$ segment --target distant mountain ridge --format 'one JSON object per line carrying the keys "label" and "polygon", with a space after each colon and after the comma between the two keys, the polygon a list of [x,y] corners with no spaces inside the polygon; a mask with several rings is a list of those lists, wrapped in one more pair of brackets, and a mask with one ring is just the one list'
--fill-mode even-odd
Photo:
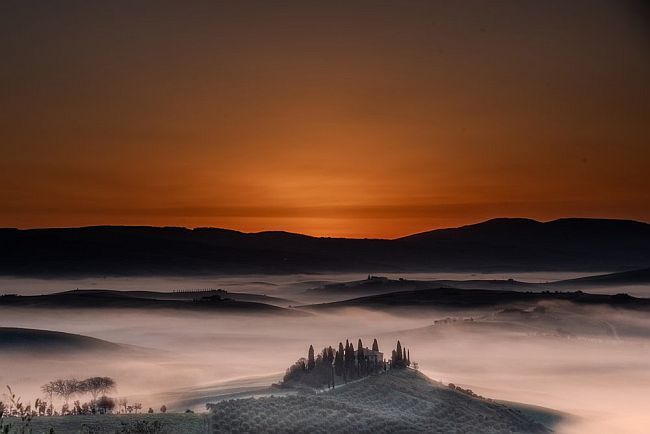
{"label": "distant mountain ridge", "polygon": [[16,229],[0,229],[0,274],[53,276],[64,275],[140,275],[241,274],[250,273],[271,274],[344,271],[379,272],[435,271],[596,270],[610,271],[646,268],[650,265],[650,224],[635,221],[598,219],[563,219],[546,222],[524,219],[499,218],[468,226],[430,231],[392,240],[372,239],[321,238],[285,232],[244,233],[227,229],[130,226],[106,226],[20,230]]}

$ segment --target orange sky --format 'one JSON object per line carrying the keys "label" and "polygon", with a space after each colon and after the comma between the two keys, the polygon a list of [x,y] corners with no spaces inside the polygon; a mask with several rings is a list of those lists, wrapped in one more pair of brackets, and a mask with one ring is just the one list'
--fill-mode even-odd
{"label": "orange sky", "polygon": [[212,2],[166,2],[100,5],[93,2],[32,5],[5,2],[0,8],[1,89],[0,120],[0,226],[35,227],[122,224],[216,226],[252,231],[281,229],[318,235],[391,237],[444,226],[453,226],[499,216],[519,216],[546,219],[569,216],[614,217],[650,221],[650,40],[647,9],[635,2],[361,2],[269,2],[217,5]]}

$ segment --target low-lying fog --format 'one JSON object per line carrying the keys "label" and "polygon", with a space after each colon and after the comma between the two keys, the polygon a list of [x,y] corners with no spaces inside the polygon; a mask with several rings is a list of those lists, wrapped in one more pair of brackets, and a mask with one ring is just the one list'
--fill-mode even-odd
{"label": "low-lying fog", "polygon": [[[582,309],[568,315],[576,321],[563,321],[561,334],[556,332],[551,314],[543,325],[537,323],[524,333],[515,319],[484,323],[480,319],[493,312],[431,312],[426,315],[389,314],[357,309],[319,313],[308,317],[263,317],[175,311],[96,310],[89,311],[0,308],[0,326],[54,330],[78,334],[153,350],[130,349],[114,352],[102,349],[84,355],[45,349],[29,354],[3,354],[0,358],[0,385],[9,384],[25,399],[31,400],[40,395],[41,384],[58,377],[114,376],[119,386],[116,394],[158,409],[162,403],[172,408],[179,397],[199,400],[240,384],[266,384],[280,379],[285,369],[299,357],[306,355],[310,343],[317,349],[349,339],[355,343],[359,336],[367,346],[377,336],[381,349],[389,354],[397,338],[410,350],[411,358],[431,378],[468,387],[487,397],[544,406],[577,416],[561,427],[560,432],[582,433],[644,432],[650,424],[650,321],[648,314],[602,308]],[[257,292],[301,301],[301,291],[318,282],[344,281],[364,278],[356,275],[246,277],[211,279],[137,279],[119,278],[70,280],[0,279],[0,293],[34,294],[78,288],[170,290],[200,288],[221,288],[235,292]],[[543,281],[582,276],[586,273],[536,273],[523,275],[401,275],[396,277],[439,279],[511,278],[530,281]],[[460,322],[431,326],[434,321],[448,317],[465,318],[471,316],[477,320],[476,325]],[[583,328],[585,317],[601,327]],[[187,395],[166,394],[181,390]],[[564,304],[558,312],[567,312]]]}
{"label": "low-lying fog", "polygon": [[[51,279],[0,277],[0,293],[15,293],[23,295],[43,294],[80,288],[87,289],[100,289],[169,291],[208,288],[221,288],[232,291],[266,293],[270,295],[279,292],[311,288],[322,283],[344,282],[362,279],[366,277],[358,273],[337,273],[332,274],[268,275],[236,276],[182,277],[111,277],[55,278]],[[512,279],[536,283],[575,278],[598,274],[583,272],[519,272],[515,273],[383,273],[379,275],[393,279],[402,278],[416,280],[433,280]]]}

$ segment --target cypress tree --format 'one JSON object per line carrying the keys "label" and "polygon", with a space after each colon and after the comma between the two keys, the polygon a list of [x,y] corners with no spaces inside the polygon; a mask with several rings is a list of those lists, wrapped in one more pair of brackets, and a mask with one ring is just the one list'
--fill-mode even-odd
{"label": "cypress tree", "polygon": [[400,342],[398,339],[396,349],[397,362],[402,360],[402,347]]}
{"label": "cypress tree", "polygon": [[310,371],[315,367],[314,352],[313,345],[310,345],[308,352],[308,359],[307,370]]}
{"label": "cypress tree", "polygon": [[402,360],[403,360],[405,364],[407,360],[407,358],[406,348],[404,348],[403,351],[403,355]]}
{"label": "cypress tree", "polygon": [[373,342],[372,349],[374,351],[378,352],[379,350],[377,339],[375,338]]}
{"label": "cypress tree", "polygon": [[365,364],[365,360],[363,347],[361,339],[358,340],[357,359],[357,369],[359,373],[359,374],[363,371]]}
{"label": "cypress tree", "polygon": [[345,369],[348,376],[352,376],[354,363],[354,351],[352,345],[348,342],[350,341],[346,340],[345,357]]}
{"label": "cypress tree", "polygon": [[410,361],[410,348],[407,352],[407,366],[410,366],[411,362]]}
{"label": "cypress tree", "polygon": [[343,347],[342,343],[340,341],[338,351],[336,352],[335,361],[335,374],[340,377],[344,375],[344,362],[343,358],[344,354]]}

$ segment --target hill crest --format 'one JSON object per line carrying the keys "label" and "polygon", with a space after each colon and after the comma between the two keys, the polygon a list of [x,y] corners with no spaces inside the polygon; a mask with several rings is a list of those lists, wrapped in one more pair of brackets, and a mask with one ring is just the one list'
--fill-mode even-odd
{"label": "hill crest", "polygon": [[316,237],[279,231],[247,233],[224,229],[132,226],[100,226],[76,228],[30,229],[0,229],[0,275],[33,276],[83,275],[185,275],[216,274],[280,274],[355,271],[363,272],[502,271],[524,270],[619,271],[648,267],[650,263],[650,225],[636,221],[593,219],[562,219],[544,222],[526,219],[495,219],[473,225],[430,231],[395,239],[357,239]]}

